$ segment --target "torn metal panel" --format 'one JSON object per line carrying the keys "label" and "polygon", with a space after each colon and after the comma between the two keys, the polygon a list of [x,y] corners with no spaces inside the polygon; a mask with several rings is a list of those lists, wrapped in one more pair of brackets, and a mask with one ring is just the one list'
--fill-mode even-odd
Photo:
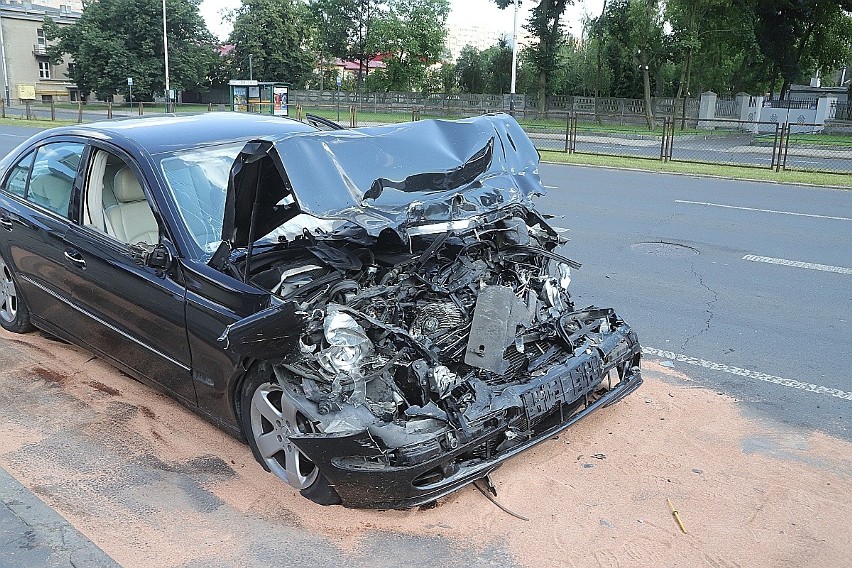
{"label": "torn metal panel", "polygon": [[298,348],[299,338],[304,329],[304,315],[293,302],[276,302],[276,304],[227,326],[218,339],[224,348],[247,357],[270,361],[278,361]]}
{"label": "torn metal panel", "polygon": [[504,286],[486,286],[479,292],[464,361],[469,365],[494,372],[501,375],[507,371],[509,363],[503,356],[506,348],[515,343],[518,327],[530,324],[531,318],[527,305],[517,297],[511,288]]}

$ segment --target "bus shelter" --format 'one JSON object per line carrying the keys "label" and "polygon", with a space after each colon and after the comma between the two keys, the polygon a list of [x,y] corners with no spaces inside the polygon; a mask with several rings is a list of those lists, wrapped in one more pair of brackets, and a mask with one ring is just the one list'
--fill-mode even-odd
{"label": "bus shelter", "polygon": [[269,114],[279,116],[288,116],[289,96],[289,87],[286,83],[274,82],[263,82],[255,80],[230,80],[229,85],[231,109],[236,112],[242,112],[262,114]]}

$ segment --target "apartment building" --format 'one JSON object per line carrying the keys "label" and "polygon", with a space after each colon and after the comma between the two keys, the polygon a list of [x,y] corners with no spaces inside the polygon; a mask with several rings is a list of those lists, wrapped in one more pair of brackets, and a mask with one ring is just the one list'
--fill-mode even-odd
{"label": "apartment building", "polygon": [[47,42],[43,29],[45,16],[50,16],[58,25],[68,25],[80,18],[81,0],[59,3],[55,0],[43,0],[44,4],[36,4],[14,0],[0,1],[0,78],[3,98],[14,103],[30,100],[41,101],[77,101],[80,96],[80,91],[69,77],[69,71],[74,64],[67,59],[58,65],[52,64],[47,55]]}

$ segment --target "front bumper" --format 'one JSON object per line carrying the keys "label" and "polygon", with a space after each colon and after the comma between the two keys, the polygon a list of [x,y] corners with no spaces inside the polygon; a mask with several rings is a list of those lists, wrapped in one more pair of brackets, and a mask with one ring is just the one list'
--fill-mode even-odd
{"label": "front bumper", "polygon": [[[639,387],[642,382],[639,360],[641,353],[635,334],[627,327],[594,366],[596,376],[590,378],[589,385],[596,387],[615,364],[622,365],[623,375],[619,383],[588,404],[587,387],[577,399],[553,399],[551,393],[542,396],[546,391],[545,385],[552,387],[555,376],[564,383],[576,382],[577,368],[565,364],[556,372],[531,380],[526,391],[517,394],[528,414],[533,400],[539,412],[543,399],[549,399],[547,412],[560,419],[558,423],[546,422],[528,439],[479,459],[459,459],[475,449],[505,435],[506,427],[480,431],[458,447],[412,465],[394,465],[386,459],[386,450],[379,448],[374,437],[366,431],[352,434],[302,434],[291,437],[292,441],[314,462],[336,490],[345,506],[363,508],[396,509],[415,507],[438,499],[488,474],[508,459],[558,434],[593,412],[621,400]],[[566,408],[578,409],[562,418],[560,412]],[[435,473],[434,482],[422,482]],[[590,368],[587,357],[581,364]],[[615,362],[608,356],[617,354]]]}

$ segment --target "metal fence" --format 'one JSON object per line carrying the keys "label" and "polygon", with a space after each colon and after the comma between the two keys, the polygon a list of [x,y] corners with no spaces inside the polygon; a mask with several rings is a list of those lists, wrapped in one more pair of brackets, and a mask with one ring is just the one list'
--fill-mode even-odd
{"label": "metal fence", "polygon": [[740,121],[728,118],[692,120],[681,126],[681,120],[665,117],[659,126],[649,129],[645,127],[620,127],[606,121],[598,122],[595,116],[574,113],[560,127],[524,126],[538,150],[562,151],[571,154],[591,154],[668,161],[730,165],[769,169],[840,173],[852,173],[852,125],[847,129],[831,129],[815,124]]}
{"label": "metal fence", "polygon": [[[659,108],[668,111],[665,115],[658,114],[649,129],[641,106],[620,105],[617,113],[587,112],[574,112],[534,118],[515,115],[538,149],[576,154],[589,154],[669,161],[722,164],[782,170],[852,173],[852,122],[834,119],[823,125],[800,122],[748,122],[731,118],[699,119],[689,111],[683,116],[677,107],[679,100]],[[103,104],[61,103],[30,103],[6,108],[0,99],[0,116],[44,120],[78,122],[161,113],[167,110],[164,103]],[[292,117],[301,119],[309,112],[324,112],[325,117],[349,126],[418,120],[432,115],[422,107],[399,105],[394,112],[378,113],[367,110],[362,115],[357,104],[343,105],[337,116],[337,105],[303,107],[298,103],[290,107]],[[167,109],[178,114],[187,113],[230,111],[229,105],[212,104],[173,104]],[[490,110],[461,107],[444,109],[451,116],[473,116]],[[834,116],[848,108],[837,105]],[[583,103],[574,99],[572,105]]]}

